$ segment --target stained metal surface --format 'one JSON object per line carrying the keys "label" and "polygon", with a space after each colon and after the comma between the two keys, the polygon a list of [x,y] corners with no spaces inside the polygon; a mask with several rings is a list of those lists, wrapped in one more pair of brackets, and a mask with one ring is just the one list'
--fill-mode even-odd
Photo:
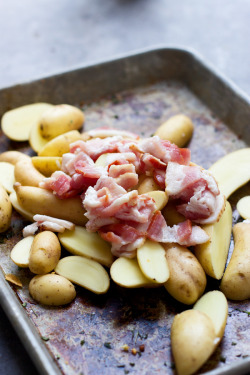
{"label": "stained metal surface", "polygon": [[[106,63],[0,91],[0,116],[8,109],[36,101],[47,101],[53,103],[70,103],[83,107],[86,118],[85,130],[99,126],[108,125],[122,129],[131,130],[145,136],[150,136],[161,123],[171,116],[180,112],[191,117],[195,125],[195,132],[190,144],[193,161],[207,168],[216,160],[227,153],[250,144],[250,133],[248,125],[250,106],[248,99],[230,84],[208,68],[192,54],[181,50],[162,49],[143,53]],[[128,290],[113,284],[106,295],[97,296],[77,286],[77,299],[67,307],[52,308],[39,305],[32,300],[28,292],[28,283],[32,276],[29,271],[20,269],[12,263],[9,257],[10,250],[17,241],[21,239],[21,229],[26,223],[15,213],[12,222],[11,229],[1,237],[0,252],[0,263],[4,273],[14,273],[23,281],[23,288],[13,288],[15,294],[8,293],[9,285],[1,279],[2,289],[0,299],[12,322],[31,354],[42,359],[37,366],[42,374],[110,374],[174,374],[173,361],[170,348],[170,328],[175,314],[189,308],[173,300],[167,293],[164,288]],[[199,372],[203,373],[212,370],[214,374],[247,373],[250,365],[250,322],[249,318],[250,300],[239,303],[229,302],[229,314],[224,338],[214,354]],[[1,134],[0,143],[0,152],[9,149],[20,149],[30,153],[26,143],[19,145],[8,140]],[[230,198],[234,211],[234,223],[239,219],[235,206],[239,197],[250,193],[249,183]],[[208,289],[219,288],[219,282],[208,278]],[[121,349],[124,344],[137,350],[136,356]],[[23,330],[23,322],[21,317],[29,321],[28,330]],[[33,333],[30,322],[39,334]],[[140,351],[140,345],[144,345],[144,351]],[[44,351],[45,345],[49,351]]]}

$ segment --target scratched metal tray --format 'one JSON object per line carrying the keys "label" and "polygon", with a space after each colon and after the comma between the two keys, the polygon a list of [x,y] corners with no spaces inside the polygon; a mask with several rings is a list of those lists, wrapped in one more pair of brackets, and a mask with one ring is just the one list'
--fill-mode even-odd
{"label": "scratched metal tray", "polygon": [[[26,104],[40,101],[54,103],[68,103],[80,106],[84,109],[86,117],[86,130],[101,125],[108,125],[137,132],[145,136],[150,136],[159,125],[170,116],[180,112],[191,117],[195,125],[195,133],[189,146],[192,152],[192,160],[206,168],[219,158],[229,152],[250,144],[249,120],[250,116],[250,103],[248,98],[194,54],[186,50],[162,48],[142,52],[100,64],[82,68],[36,81],[0,90],[0,116],[7,110]],[[21,230],[25,224],[18,214],[14,214],[11,229],[1,237],[0,252],[0,262],[3,273],[15,273],[23,282],[23,288],[10,287],[0,271],[0,300],[3,307],[41,374],[93,375],[100,374],[174,374],[174,369],[170,346],[170,327],[175,314],[189,308],[173,300],[163,288],[126,290],[113,284],[106,295],[96,296],[81,288],[77,288],[77,299],[67,307],[55,308],[40,306],[31,299],[28,293],[27,285],[32,276],[29,271],[20,269],[10,261],[9,254],[12,247],[21,237]],[[220,374],[241,374],[250,372],[250,300],[239,303],[229,302],[229,314],[224,338],[214,354],[202,368],[199,373]],[[1,133],[0,142],[0,151],[18,149],[30,153],[27,143],[18,144],[7,140]],[[240,218],[234,206],[239,198],[250,191],[249,184],[230,198],[234,211],[234,223]],[[139,354],[135,355],[120,350],[124,343],[137,350]],[[220,283],[208,278],[208,289],[218,288]],[[145,347],[145,351],[139,352],[141,344]]]}

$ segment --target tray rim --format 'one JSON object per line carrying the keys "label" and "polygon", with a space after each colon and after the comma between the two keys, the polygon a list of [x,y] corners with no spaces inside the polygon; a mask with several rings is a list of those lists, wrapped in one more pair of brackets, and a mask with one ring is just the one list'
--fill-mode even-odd
{"label": "tray rim", "polygon": [[[45,375],[61,375],[62,373],[50,353],[47,347],[41,341],[41,339],[35,326],[25,312],[17,296],[9,284],[5,279],[3,270],[0,265],[0,303],[6,315],[10,321],[15,331],[23,343],[30,357],[40,374]],[[68,70],[63,70],[53,74],[49,74],[44,76],[1,88],[0,93],[10,89],[14,89],[18,87],[35,83],[40,81],[62,76],[74,72],[80,71],[86,69],[105,66],[105,64],[109,64],[149,53],[158,53],[166,51],[170,53],[179,52],[186,55],[207,70],[214,76],[223,83],[250,107],[250,96],[238,87],[232,80],[228,78],[210,63],[207,62],[195,49],[188,47],[159,45],[155,45],[150,47],[139,49],[125,53],[115,55],[110,58],[99,61],[95,61],[81,65],[77,65]],[[225,365],[222,367],[211,370],[205,373],[209,375],[234,375],[236,370],[238,374],[248,374],[250,366],[250,357],[238,361],[230,365]]]}

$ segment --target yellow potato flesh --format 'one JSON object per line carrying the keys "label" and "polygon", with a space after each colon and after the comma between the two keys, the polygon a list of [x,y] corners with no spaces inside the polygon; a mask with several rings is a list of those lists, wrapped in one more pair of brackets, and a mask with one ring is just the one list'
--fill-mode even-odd
{"label": "yellow potato flesh", "polygon": [[112,265],[110,269],[110,275],[114,282],[123,287],[130,288],[136,288],[141,287],[152,286],[153,282],[146,277],[142,272],[140,268],[136,259],[130,259],[123,257],[119,257],[121,258],[116,259]]}
{"label": "yellow potato flesh", "polygon": [[38,120],[43,113],[49,108],[54,107],[50,104],[44,103],[36,103],[27,105],[11,110],[7,112],[3,115],[1,124],[2,130],[7,137],[15,141],[26,141],[29,139],[29,135],[32,127]]}
{"label": "yellow potato flesh", "polygon": [[219,221],[213,224],[203,225],[201,226],[206,232],[210,237],[210,240],[206,243],[195,246],[195,254],[197,258],[201,264],[207,275],[208,275],[216,279],[221,279],[224,271],[227,259],[230,244],[232,227],[232,210],[229,203],[227,201],[225,210],[221,217]]}
{"label": "yellow potato flesh", "polygon": [[150,192],[159,190],[159,185],[154,181],[153,177],[144,177],[143,175],[139,177],[139,183],[137,189],[139,194],[144,194]]}
{"label": "yellow potato flesh", "polygon": [[47,143],[45,145],[42,149],[39,150],[38,155],[41,156],[61,156],[65,153],[69,152],[70,148],[70,144],[76,141],[81,139],[81,134],[76,130],[72,130],[72,131],[62,134],[51,140]]}
{"label": "yellow potato flesh", "polygon": [[220,287],[221,290],[225,295],[228,299],[237,300],[244,300],[250,298],[250,222],[246,223],[242,222],[234,225],[233,230],[234,242],[235,246],[229,263],[223,276]]}
{"label": "yellow potato flesh", "polygon": [[155,201],[155,209],[156,211],[161,210],[165,207],[168,201],[168,196],[166,192],[158,190],[154,190],[156,191],[152,191],[145,193],[147,195]]}
{"label": "yellow potato flesh", "polygon": [[13,164],[6,162],[0,162],[0,182],[7,192],[10,193],[14,191],[13,186],[13,185],[15,181],[14,172],[14,168],[15,168]]}
{"label": "yellow potato flesh", "polygon": [[50,156],[44,157],[35,156],[31,158],[34,166],[40,173],[47,177],[50,177],[52,173],[53,173],[58,170],[60,170],[62,159],[61,157],[54,157]]}
{"label": "yellow potato flesh", "polygon": [[194,126],[190,118],[184,115],[181,114],[173,116],[165,122],[156,130],[155,135],[158,135],[161,139],[168,140],[173,143],[175,143],[178,147],[182,147],[189,141],[192,136],[194,128]]}
{"label": "yellow potato flesh", "polygon": [[209,170],[215,178],[218,184],[220,190],[225,196],[227,198],[235,191],[240,187],[246,184],[250,179],[250,148],[246,148],[238,150],[227,155],[220,159],[209,168]]}
{"label": "yellow potato flesh", "polygon": [[31,213],[23,208],[19,203],[17,197],[16,192],[14,192],[10,194],[9,198],[11,202],[12,205],[17,212],[26,219],[30,221],[33,221],[33,216],[35,215]]}
{"label": "yellow potato flesh", "polygon": [[25,238],[24,238],[17,243],[12,250],[10,254],[11,259],[14,263],[20,267],[26,268],[29,267],[29,258],[31,246],[34,238],[34,236],[29,236]]}
{"label": "yellow potato flesh", "polygon": [[57,265],[55,272],[60,275],[63,276],[72,282],[85,288],[97,294],[102,294],[107,292],[110,286],[110,282],[108,274],[102,265],[95,261],[84,257],[78,256],[70,256],[61,259]]}
{"label": "yellow potato flesh", "polygon": [[245,197],[239,200],[237,204],[237,209],[239,213],[242,218],[250,220],[250,196],[245,196]]}
{"label": "yellow potato flesh", "polygon": [[172,351],[178,375],[190,375],[194,373],[206,362],[213,352],[215,348],[216,338],[213,322],[206,314],[196,310],[187,310],[175,316],[171,329],[171,343]]}
{"label": "yellow potato flesh", "polygon": [[113,256],[111,252],[111,245],[100,237],[98,233],[92,233],[88,232],[85,228],[80,226],[76,226],[74,231],[67,230],[63,233],[59,233],[59,239],[62,245],[70,252],[76,255],[80,255],[94,260],[100,263],[105,266],[110,267],[113,261]]}
{"label": "yellow potato flesh", "polygon": [[46,139],[42,137],[42,136],[40,133],[39,126],[39,122],[37,121],[32,127],[30,131],[29,138],[29,143],[31,147],[37,153],[41,151],[49,141],[49,140]]}
{"label": "yellow potato flesh", "polygon": [[228,313],[228,303],[226,298],[224,294],[219,291],[215,290],[207,293],[202,296],[196,303],[193,307],[194,310],[200,311],[208,315],[212,321],[214,326],[216,337],[219,337],[218,343],[222,338],[224,334]]}
{"label": "yellow potato flesh", "polygon": [[99,167],[104,167],[106,166],[106,162],[107,158],[110,154],[111,153],[107,153],[100,155],[96,161],[95,160],[95,165]]}
{"label": "yellow potato flesh", "polygon": [[149,279],[154,282],[163,283],[167,281],[169,277],[169,270],[168,265],[165,254],[165,249],[158,243],[150,240],[146,240],[144,244],[139,248],[137,250],[137,258],[139,266],[144,275]]}
{"label": "yellow potato flesh", "polygon": [[168,225],[171,226],[175,225],[181,222],[183,222],[187,219],[184,216],[177,212],[176,207],[172,202],[168,202],[168,203],[163,209],[162,213]]}

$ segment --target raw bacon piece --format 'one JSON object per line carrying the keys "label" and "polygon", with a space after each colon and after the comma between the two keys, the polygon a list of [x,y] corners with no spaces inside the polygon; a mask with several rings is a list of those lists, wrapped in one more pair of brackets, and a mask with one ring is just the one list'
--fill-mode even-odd
{"label": "raw bacon piece", "polygon": [[71,188],[70,181],[71,183],[71,177],[61,171],[55,171],[49,178],[45,178],[43,181],[39,183],[39,186],[46,189],[51,190],[56,193],[56,194],[59,198],[63,198],[64,197],[66,193],[68,193]]}
{"label": "raw bacon piece", "polygon": [[90,137],[97,138],[95,137],[102,138],[103,138],[115,136],[121,136],[126,138],[139,139],[139,137],[138,135],[128,131],[115,129],[113,128],[105,127],[101,127],[88,131],[87,133]]}
{"label": "raw bacon piece", "polygon": [[135,173],[135,168],[133,164],[115,165],[114,164],[110,166],[109,171],[108,173],[110,177],[114,178],[117,184],[121,186],[126,190],[130,189],[138,184],[138,176],[136,172]]}
{"label": "raw bacon piece", "polygon": [[154,215],[149,226],[148,230],[147,235],[150,239],[158,242],[167,243],[177,243],[184,246],[193,246],[197,244],[206,243],[209,239],[209,237],[205,231],[198,226],[192,226],[191,221],[187,220],[188,221],[172,226],[174,227],[169,227],[161,213],[162,212],[157,211]]}

